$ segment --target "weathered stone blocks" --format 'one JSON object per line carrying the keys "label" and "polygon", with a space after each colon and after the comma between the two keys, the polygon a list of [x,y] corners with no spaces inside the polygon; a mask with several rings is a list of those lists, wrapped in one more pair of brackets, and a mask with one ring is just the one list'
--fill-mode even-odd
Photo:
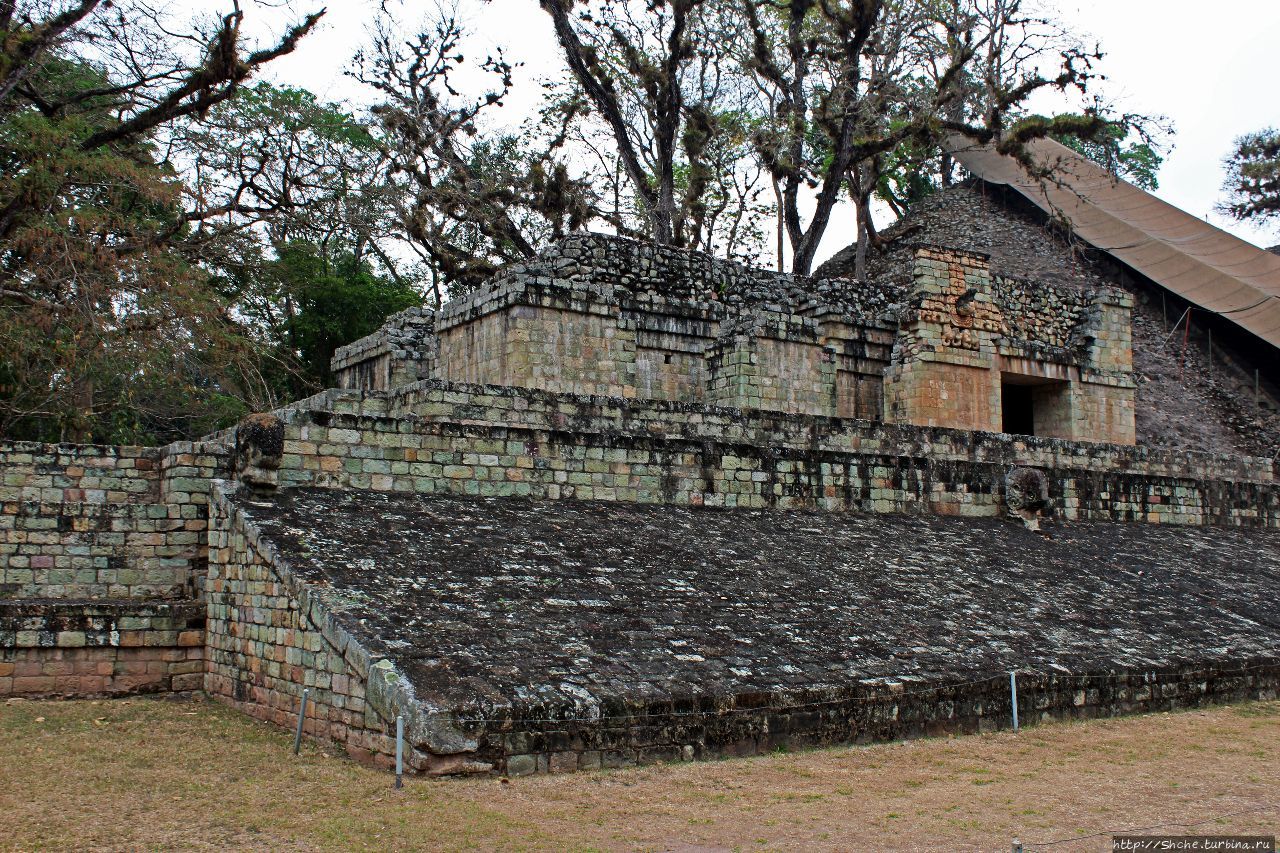
{"label": "weathered stone blocks", "polygon": [[[1133,444],[1136,436],[1130,322],[1132,296],[1116,290],[1087,291],[993,277],[985,256],[924,247],[917,252],[915,282],[885,380],[885,418],[890,421],[996,432],[1009,431],[1082,441]],[[1010,381],[1032,387],[1033,428],[1006,426],[1004,399]]]}
{"label": "weathered stone blocks", "polygon": [[124,601],[85,602],[0,600],[0,695],[43,696],[101,696],[200,689],[203,670],[204,606],[199,602],[147,603]]}
{"label": "weathered stone blocks", "polygon": [[[411,765],[427,773],[477,772],[485,769],[517,775],[746,754],[786,748],[1007,728],[1010,717],[1007,669],[1018,668],[1021,719],[1114,715],[1276,695],[1280,663],[1266,655],[1274,638],[1237,626],[1252,625],[1271,605],[1266,593],[1279,565],[1267,546],[1275,532],[1184,529],[1164,532],[1142,525],[1056,528],[1052,541],[989,519],[981,525],[927,518],[848,516],[815,513],[730,513],[572,503],[556,507],[525,502],[297,491],[262,509],[217,495],[213,554],[217,612],[231,614],[228,622],[209,622],[219,680],[211,687],[261,717],[286,723],[302,686],[322,683],[310,668],[332,666],[289,651],[297,646],[296,613],[348,660],[317,698],[324,706],[315,734],[345,743],[354,756],[384,763],[392,747],[387,723],[400,713],[413,720]],[[276,609],[251,608],[252,622],[289,629],[259,632],[249,622],[246,593],[231,580],[249,564]],[[364,696],[363,731],[328,724],[347,696]],[[370,511],[392,521],[394,537],[366,541],[363,518]],[[1230,611],[1199,612],[1198,598],[1185,598],[1184,588],[1219,599],[1229,590]],[[292,532],[325,517],[312,543],[291,542]],[[1211,557],[1174,565],[1189,545]],[[1231,553],[1254,555],[1247,569]]]}

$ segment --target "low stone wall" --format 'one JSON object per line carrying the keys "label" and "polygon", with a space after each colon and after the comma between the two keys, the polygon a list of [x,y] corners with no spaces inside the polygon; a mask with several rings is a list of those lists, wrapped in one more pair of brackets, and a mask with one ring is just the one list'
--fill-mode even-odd
{"label": "low stone wall", "polygon": [[0,692],[0,696],[90,696],[200,689],[203,677],[203,587],[207,563],[207,495],[211,479],[228,464],[226,438],[201,444],[182,442],[159,448],[0,442]]}
{"label": "low stone wall", "polygon": [[177,600],[197,597],[204,573],[206,497],[210,480],[227,465],[225,447],[184,442],[161,448],[0,442],[0,599],[31,598]]}
{"label": "low stone wall", "polygon": [[[310,583],[292,568],[254,525],[219,490],[212,499],[207,692],[254,716],[280,725],[295,726],[303,688],[310,690],[305,730],[310,736],[342,745],[357,759],[387,766],[394,756],[394,716],[406,717],[406,764],[412,771],[434,774],[489,772],[517,775],[756,754],[777,750],[992,731],[1012,726],[1012,702],[1008,672],[980,673],[963,680],[935,681],[919,676],[857,680],[840,687],[720,694],[707,685],[692,693],[672,687],[651,691],[652,698],[584,697],[584,703],[540,703],[533,688],[518,704],[488,688],[482,677],[459,680],[468,701],[448,709],[414,695],[410,680],[384,655],[397,636],[368,637],[360,624],[344,622],[341,599],[323,583]],[[1207,659],[1201,663],[1144,669],[1118,664],[1102,672],[1018,672],[1018,707],[1021,724],[1175,710],[1222,702],[1276,698],[1280,685],[1280,660]],[[578,695],[567,684],[561,696]]]}
{"label": "low stone wall", "polygon": [[[597,718],[575,718],[570,709],[540,709],[518,716],[473,723],[481,754],[507,775],[613,768],[653,763],[752,755],[776,751],[995,731],[1012,728],[1012,699],[1008,672],[959,684],[931,684],[920,680],[882,681],[843,691],[811,691],[776,695],[756,694],[733,697],[675,698],[633,707],[606,707]],[[1019,722],[1025,726],[1053,720],[1104,718],[1130,714],[1174,711],[1228,702],[1275,699],[1280,691],[1280,661],[1251,661],[1240,667],[1230,663],[1165,670],[1072,674],[1019,673],[1018,678]]]}
{"label": "low stone wall", "polygon": [[[222,489],[235,489],[233,484],[217,484],[211,498],[210,534],[211,559],[208,595],[206,693],[256,718],[295,727],[304,689],[309,693],[303,732],[313,738],[338,744],[359,761],[387,768],[394,762],[396,716],[406,716],[405,766],[412,772],[446,774],[489,771],[492,765],[474,760],[475,743],[445,718],[437,719],[415,699],[412,686],[372,645],[358,641],[326,601],[324,588],[307,585],[227,499]],[[415,747],[430,744],[430,752]]]}
{"label": "low stone wall", "polygon": [[592,397],[431,381],[388,394],[329,393],[287,413],[283,484],[407,492],[592,499],[735,507],[815,507],[829,510],[991,516],[1003,511],[1003,479],[1012,466],[1038,467],[1047,471],[1054,514],[1066,519],[1272,527],[1280,525],[1280,495],[1274,462],[1120,446],[720,408],[702,405]]}
{"label": "low stone wall", "polygon": [[24,601],[0,601],[0,696],[57,696],[82,697],[194,690],[203,688],[205,608],[201,602],[143,603],[132,601],[89,601],[28,600]]}
{"label": "low stone wall", "polygon": [[293,583],[286,567],[274,563],[253,530],[246,527],[226,500],[217,495],[212,499],[209,536],[212,557],[207,594],[207,673],[202,680],[205,692],[254,717],[281,725],[295,725],[304,689],[309,690],[305,734],[344,746],[354,758],[385,765],[394,752],[394,715],[389,721],[366,703],[366,684],[371,661],[368,652],[355,644],[318,608],[313,609],[301,585]]}
{"label": "low stone wall", "polygon": [[435,322],[434,312],[427,308],[413,307],[388,317],[379,331],[335,350],[330,364],[338,387],[385,390],[430,377],[436,351]]}

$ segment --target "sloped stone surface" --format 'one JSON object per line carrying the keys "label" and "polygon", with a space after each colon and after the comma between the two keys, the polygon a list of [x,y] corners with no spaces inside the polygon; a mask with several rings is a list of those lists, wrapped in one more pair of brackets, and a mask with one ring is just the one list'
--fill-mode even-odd
{"label": "sloped stone surface", "polygon": [[326,599],[374,657],[385,655],[410,677],[418,696],[461,710],[470,705],[516,709],[834,688],[871,679],[912,677],[938,684],[1017,669],[1041,672],[1132,671],[1273,657],[1280,648],[1280,536],[1276,532],[1109,524],[1055,525],[1046,538],[1001,520],[706,509],[566,501],[546,502],[301,489],[282,493],[273,507],[241,506],[302,580],[324,588]]}

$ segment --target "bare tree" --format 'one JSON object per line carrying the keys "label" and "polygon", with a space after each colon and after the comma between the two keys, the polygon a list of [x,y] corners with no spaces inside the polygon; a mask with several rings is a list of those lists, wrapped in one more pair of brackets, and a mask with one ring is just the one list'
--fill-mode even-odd
{"label": "bare tree", "polygon": [[717,0],[597,0],[577,6],[568,0],[542,0],[542,8],[548,13],[574,84],[565,101],[584,105],[579,141],[599,166],[596,174],[615,204],[598,209],[599,217],[617,231],[662,243],[737,256],[753,252],[760,240],[762,171],[750,162],[750,140],[755,119],[748,110],[741,79],[729,59],[733,34],[740,26],[734,6]]}
{"label": "bare tree", "polygon": [[558,155],[572,111],[561,119],[561,125],[538,140],[534,134],[495,131],[481,125],[485,116],[501,107],[512,85],[512,66],[499,54],[486,57],[478,67],[489,73],[493,86],[478,97],[465,98],[453,80],[465,60],[460,48],[466,34],[454,15],[446,14],[410,38],[402,38],[386,19],[375,33],[372,46],[358,57],[357,78],[377,92],[380,100],[373,110],[379,126],[385,159],[384,174],[396,200],[396,225],[399,235],[436,275],[434,289],[437,302],[443,298],[443,287],[466,288],[484,281],[503,263],[533,256],[541,243],[582,227],[591,215],[589,187],[575,178]]}
{"label": "bare tree", "polygon": [[[979,143],[994,142],[1004,151],[1025,160],[1025,143],[1054,132],[1058,125],[1010,123],[1027,99],[1042,88],[1085,90],[1096,55],[1075,45],[1058,46],[1055,71],[1046,72],[1042,63],[1014,60],[1019,54],[1005,38],[1016,18],[1017,0],[946,0],[942,2],[888,3],[881,0],[859,0],[846,4],[823,0],[795,0],[780,7],[765,0],[740,0],[752,47],[750,67],[764,102],[761,113],[773,119],[759,137],[759,155],[779,185],[781,216],[791,247],[795,272],[807,273],[844,187],[859,210],[861,240],[876,240],[868,199],[881,183],[887,162],[906,145],[935,150],[952,133]],[[994,25],[968,7],[999,2],[1003,6]],[[808,191],[814,193],[813,211],[806,224],[800,212]],[[1103,125],[1102,119],[1084,114],[1080,123]]]}
{"label": "bare tree", "polygon": [[[542,7],[551,16],[556,35],[570,69],[595,110],[611,130],[617,154],[641,203],[654,240],[667,245],[676,241],[675,169],[677,137],[685,118],[680,73],[694,53],[689,36],[690,15],[703,0],[654,1],[638,16],[624,0],[604,0],[595,10],[587,9],[572,15],[573,0],[542,0]],[[644,125],[628,120],[627,96],[635,97]],[[632,79],[619,81],[619,72],[625,69]]]}

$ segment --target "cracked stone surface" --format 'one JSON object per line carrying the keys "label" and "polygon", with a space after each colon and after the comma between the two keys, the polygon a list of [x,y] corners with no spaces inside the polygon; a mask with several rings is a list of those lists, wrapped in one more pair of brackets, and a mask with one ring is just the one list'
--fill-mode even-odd
{"label": "cracked stone surface", "polygon": [[1271,656],[1280,648],[1280,532],[1106,524],[1047,525],[1047,538],[1005,520],[704,509],[565,501],[549,502],[298,489],[282,493],[272,507],[238,503],[301,577],[328,590],[352,630],[376,654],[385,654],[409,675],[418,694],[461,709],[474,703],[522,707],[608,698],[643,699],[837,687],[866,679],[916,677],[945,683],[1017,668],[1051,672],[1157,667]]}

